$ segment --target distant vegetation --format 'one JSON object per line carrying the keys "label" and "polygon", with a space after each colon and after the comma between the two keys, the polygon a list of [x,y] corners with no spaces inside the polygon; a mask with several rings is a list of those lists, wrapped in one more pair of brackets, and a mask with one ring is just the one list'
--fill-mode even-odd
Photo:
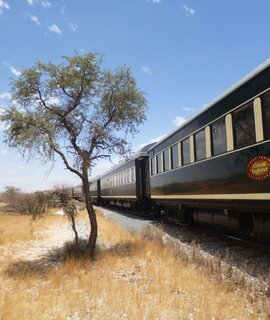
{"label": "distant vegetation", "polygon": [[49,205],[50,201],[52,200],[52,196],[48,194],[42,192],[28,193],[22,192],[20,189],[13,186],[6,186],[4,191],[1,196],[1,199],[5,204],[8,207],[9,211],[20,214],[30,215],[34,218],[44,213]]}

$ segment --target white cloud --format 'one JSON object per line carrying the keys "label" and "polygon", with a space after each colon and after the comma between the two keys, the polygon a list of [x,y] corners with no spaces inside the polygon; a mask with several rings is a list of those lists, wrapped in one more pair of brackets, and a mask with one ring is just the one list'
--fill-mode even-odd
{"label": "white cloud", "polygon": [[36,16],[30,16],[30,20],[34,22],[35,24],[39,26],[40,24],[39,18]]}
{"label": "white cloud", "polygon": [[4,11],[5,10],[9,10],[10,8],[9,4],[6,2],[2,0],[0,0],[0,13],[1,15]]}
{"label": "white cloud", "polygon": [[11,98],[11,94],[8,92],[2,92],[4,93],[0,94],[0,99],[5,100],[10,100]]}
{"label": "white cloud", "polygon": [[38,5],[42,6],[44,8],[50,8],[52,5],[50,1],[46,0],[27,0],[27,2],[29,6],[33,6],[37,4]]}
{"label": "white cloud", "polygon": [[184,12],[185,12],[186,16],[194,16],[196,12],[195,9],[192,8],[187,6],[188,5],[183,4],[181,7]]}
{"label": "white cloud", "polygon": [[79,28],[78,24],[74,23],[70,21],[69,20],[69,25],[72,31],[74,32]]}
{"label": "white cloud", "polygon": [[16,76],[20,76],[21,74],[21,72],[14,67],[13,66],[9,66],[9,70]]}
{"label": "white cloud", "polygon": [[150,2],[155,3],[160,3],[162,1],[160,0],[153,0]]}
{"label": "white cloud", "polygon": [[173,119],[173,124],[178,127],[179,126],[183,125],[186,121],[186,119],[184,117],[180,116],[176,116],[174,120]]}
{"label": "white cloud", "polygon": [[145,146],[151,143],[155,143],[161,140],[165,137],[167,136],[167,134],[164,134],[160,135],[154,138],[152,138],[147,141],[146,142],[146,143],[141,144],[136,147],[133,148],[133,152],[139,151],[140,150]]}
{"label": "white cloud", "polygon": [[51,32],[58,33],[56,34],[61,34],[61,30],[60,29],[56,24],[51,24],[53,25],[48,26],[48,28],[50,31]]}
{"label": "white cloud", "polygon": [[0,153],[1,155],[5,155],[9,152],[5,149],[0,149]]}
{"label": "white cloud", "polygon": [[65,14],[65,10],[66,10],[65,6],[62,6],[60,12],[63,16]]}
{"label": "white cloud", "polygon": [[190,113],[195,111],[195,109],[191,107],[183,107],[182,110],[186,112],[189,112]]}
{"label": "white cloud", "polygon": [[167,136],[167,134],[163,134],[161,135],[160,135],[154,138],[147,140],[149,141],[145,144],[149,144],[152,143],[157,142],[162,139],[166,136]]}
{"label": "white cloud", "polygon": [[3,60],[2,63],[5,67],[9,69],[14,75],[19,76],[21,75],[21,72],[14,67],[7,61]]}
{"label": "white cloud", "polygon": [[47,99],[46,103],[52,105],[59,105],[60,103],[60,99],[57,97],[51,97]]}
{"label": "white cloud", "polygon": [[151,67],[146,66],[142,66],[141,71],[146,74],[149,75],[153,74],[152,73],[151,69],[149,68]]}
{"label": "white cloud", "polygon": [[45,8],[50,8],[51,7],[51,3],[48,1],[42,0],[44,1],[40,1],[41,6]]}

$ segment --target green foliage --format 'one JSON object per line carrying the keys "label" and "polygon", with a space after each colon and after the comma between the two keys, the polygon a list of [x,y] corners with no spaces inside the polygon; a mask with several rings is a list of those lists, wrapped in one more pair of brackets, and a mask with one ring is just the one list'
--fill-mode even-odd
{"label": "green foliage", "polygon": [[15,209],[16,203],[19,196],[21,192],[21,190],[20,189],[13,186],[6,186],[5,189],[6,190],[2,193],[1,200],[12,209]]}
{"label": "green foliage", "polygon": [[69,201],[68,201],[67,205],[63,208],[64,213],[68,218],[72,218],[72,219],[76,217],[80,208],[80,202],[73,199]]}
{"label": "green foliage", "polygon": [[136,133],[140,124],[145,120],[146,102],[144,95],[138,88],[129,68],[121,67],[114,71],[102,69],[102,60],[98,54],[92,53],[82,55],[77,54],[73,57],[63,57],[65,63],[57,65],[52,63],[37,62],[33,67],[24,69],[18,79],[11,82],[12,98],[17,104],[4,112],[0,119],[6,123],[6,141],[10,147],[16,148],[27,158],[38,155],[45,161],[52,159],[55,153],[61,156],[67,168],[80,176],[82,165],[90,169],[97,159],[110,156],[112,152],[125,153],[129,150],[129,145],[126,139],[127,135]]}
{"label": "green foliage", "polygon": [[63,210],[65,215],[69,220],[71,224],[74,234],[74,238],[76,243],[78,244],[79,239],[78,234],[76,227],[76,220],[75,220],[78,213],[78,211],[82,209],[81,204],[80,202],[73,199],[69,201],[68,201],[67,205],[63,207]]}

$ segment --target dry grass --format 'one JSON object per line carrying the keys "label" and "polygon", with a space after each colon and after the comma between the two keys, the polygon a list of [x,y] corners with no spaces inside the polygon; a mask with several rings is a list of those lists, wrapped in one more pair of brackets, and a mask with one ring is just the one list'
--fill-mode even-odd
{"label": "dry grass", "polygon": [[[267,319],[265,307],[256,303],[252,304],[249,293],[243,289],[231,287],[227,284],[219,283],[208,274],[199,271],[196,265],[174,254],[167,247],[163,245],[159,233],[153,237],[141,236],[127,232],[114,223],[105,219],[99,215],[99,231],[102,242],[98,249],[96,261],[92,262],[86,259],[71,258],[63,259],[64,253],[59,255],[59,250],[54,252],[40,260],[32,262],[28,261],[17,262],[10,260],[0,275],[1,286],[0,291],[0,320],[25,319],[133,319],[253,319]],[[44,219],[46,225],[62,217]],[[4,224],[8,225],[7,217]],[[56,262],[53,256],[57,257]]]}
{"label": "dry grass", "polygon": [[44,227],[51,223],[63,220],[63,218],[52,213],[56,209],[50,210],[48,214],[44,215],[44,217],[38,218],[33,222],[32,216],[24,215],[17,215],[9,213],[0,213],[0,245],[8,243],[14,243],[20,241],[29,241],[35,239],[37,235],[37,231],[44,229]]}

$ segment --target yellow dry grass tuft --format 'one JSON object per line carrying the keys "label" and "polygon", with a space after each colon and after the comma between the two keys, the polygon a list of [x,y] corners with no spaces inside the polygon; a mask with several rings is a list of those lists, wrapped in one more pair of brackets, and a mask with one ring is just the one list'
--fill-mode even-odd
{"label": "yellow dry grass tuft", "polygon": [[7,243],[14,243],[18,241],[28,241],[33,240],[36,236],[36,232],[42,229],[47,226],[47,225],[58,221],[63,220],[63,217],[56,215],[51,212],[47,214],[40,218],[37,218],[34,222],[31,216],[26,215],[4,214],[0,214],[0,245]]}
{"label": "yellow dry grass tuft", "polygon": [[[266,318],[266,306],[251,303],[249,293],[243,289],[235,289],[211,279],[206,273],[199,272],[194,264],[184,262],[174,256],[171,251],[158,240],[158,236],[151,239],[125,231],[116,224],[106,219],[99,214],[98,219],[101,240],[97,252],[96,260],[91,262],[87,259],[79,258],[60,259],[52,263],[47,258],[31,263],[23,262],[21,265],[11,260],[7,268],[0,273],[1,286],[0,295],[0,320],[25,319],[159,319],[250,319]],[[44,226],[55,222],[54,218],[48,218],[45,222]],[[15,272],[9,273],[11,266],[16,266]]]}

